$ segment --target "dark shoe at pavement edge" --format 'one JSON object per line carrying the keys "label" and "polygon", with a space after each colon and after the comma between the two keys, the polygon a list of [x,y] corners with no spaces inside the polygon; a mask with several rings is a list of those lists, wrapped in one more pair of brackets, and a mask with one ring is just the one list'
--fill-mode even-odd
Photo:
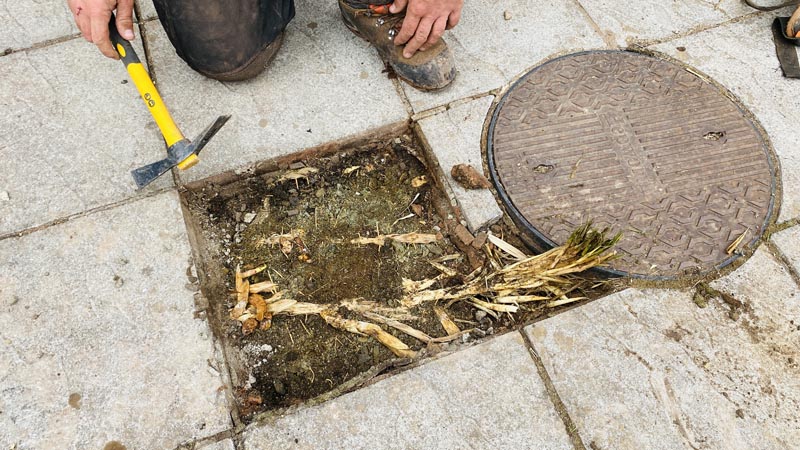
{"label": "dark shoe at pavement edge", "polygon": [[353,1],[339,0],[339,5],[345,25],[354,33],[371,43],[378,51],[380,55],[392,68],[399,77],[416,88],[427,91],[442,89],[451,83],[455,77],[456,71],[452,55],[443,38],[425,51],[419,51],[410,58],[405,58],[402,53],[404,46],[395,45],[393,39],[398,32],[405,14],[388,14],[388,5],[369,5],[354,7],[350,5]]}

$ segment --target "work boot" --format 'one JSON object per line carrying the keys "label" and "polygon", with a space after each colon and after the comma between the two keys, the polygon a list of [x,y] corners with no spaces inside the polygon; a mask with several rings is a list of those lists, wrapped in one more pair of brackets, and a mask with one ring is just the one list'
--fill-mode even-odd
{"label": "work boot", "polygon": [[452,82],[456,74],[453,57],[446,43],[442,39],[425,51],[418,51],[410,59],[403,56],[403,46],[395,45],[394,40],[401,26],[406,13],[391,14],[388,10],[389,4],[377,5],[351,0],[338,0],[344,23],[352,32],[371,43],[378,51],[380,55],[392,68],[399,77],[416,88],[427,91],[444,88]]}

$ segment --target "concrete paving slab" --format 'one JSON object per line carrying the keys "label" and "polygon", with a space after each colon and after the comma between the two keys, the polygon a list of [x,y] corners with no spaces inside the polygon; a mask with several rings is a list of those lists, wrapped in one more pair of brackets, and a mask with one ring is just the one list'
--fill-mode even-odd
{"label": "concrete paving slab", "polygon": [[136,0],[136,4],[138,5],[140,15],[142,20],[149,20],[157,18],[157,13],[152,0]]}
{"label": "concrete paving slab", "polygon": [[621,47],[626,47],[635,43],[658,41],[672,38],[680,34],[713,26],[744,15],[757,12],[740,0],[659,2],[645,1],[630,2],[622,0],[578,0],[589,15],[599,26],[608,42],[612,42]]}
{"label": "concrete paving slab", "polygon": [[288,28],[283,46],[267,71],[252,81],[233,83],[222,83],[206,78],[191,70],[175,53],[158,21],[148,22],[145,27],[159,88],[185,132],[200,132],[219,114],[233,114],[232,119],[208,145],[201,156],[202,162],[190,171],[180,174],[185,181],[193,181],[228,170],[240,168],[252,163],[354,136],[391,124],[407,121],[408,113],[394,85],[382,71],[384,67],[377,55],[364,41],[354,36],[340,21],[337,3],[305,0],[297,4],[297,15]]}
{"label": "concrete paving slab", "polygon": [[800,226],[795,226],[772,236],[772,240],[777,246],[781,252],[790,262],[796,272],[800,273]]}
{"label": "concrete paving slab", "polygon": [[792,448],[800,438],[800,421],[796,413],[800,405],[800,372],[798,342],[800,331],[789,319],[800,307],[800,291],[787,274],[766,252],[760,251],[740,270],[744,275],[734,275],[723,288],[735,287],[734,295],[746,304],[740,318],[732,321],[729,306],[715,299],[703,310],[692,301],[692,292],[669,290],[626,290],[529,327],[527,331],[585,444],[593,449],[664,449],[689,448],[763,449]]}
{"label": "concrete paving slab", "polygon": [[36,44],[76,34],[78,30],[65,0],[42,0],[40,1],[12,1],[4,2],[4,7],[0,9],[0,55],[5,49],[18,50],[28,48]]}
{"label": "concrete paving slab", "polygon": [[766,130],[780,160],[783,186],[783,204],[778,220],[783,221],[800,216],[800,153],[796,152],[797,140],[797,118],[800,114],[800,104],[796,101],[797,81],[783,78],[776,55],[770,25],[776,13],[762,15],[740,22],[727,25],[653,47],[654,49],[668,54],[704,72],[733,92],[759,120]]}
{"label": "concrete paving slab", "polygon": [[[0,192],[6,192],[9,199],[0,201],[0,235],[39,225],[60,218],[138,195],[130,170],[164,157],[166,153],[163,141],[153,121],[121,63],[102,56],[94,46],[80,38],[39,49],[16,53],[0,58],[0,128],[4,131],[0,145],[0,164],[3,174],[0,178]],[[164,176],[146,189],[145,193],[172,185],[171,176]]]}
{"label": "concrete paving slab", "polygon": [[[186,269],[191,254],[177,193],[169,192],[87,216],[25,236],[0,241],[0,335],[3,350],[0,355],[0,447],[21,449],[168,449],[191,439],[207,437],[229,428],[231,424],[208,324],[194,317],[193,292],[187,288]],[[125,446],[111,447],[113,441]]]}
{"label": "concrete paving slab", "polygon": [[519,334],[511,333],[394,376],[370,386],[315,407],[304,409],[264,425],[251,426],[243,435],[246,449],[280,449],[285,448],[308,449],[450,449],[470,447],[501,449],[535,448],[540,449],[572,449],[563,423],[558,417]]}
{"label": "concrete paving slab", "polygon": [[486,96],[451,108],[443,112],[418,121],[423,133],[442,169],[449,193],[456,201],[463,213],[469,229],[474,231],[502,217],[502,212],[490,190],[466,190],[453,180],[450,174],[452,167],[459,164],[470,164],[482,174],[484,170],[481,145],[481,138],[484,122],[494,99],[494,96]]}
{"label": "concrete paving slab", "polygon": [[[416,113],[460,99],[499,88],[527,70],[554,54],[605,47],[604,43],[575,3],[553,0],[538,1],[533,8],[529,0],[510,0],[504,1],[476,0],[465,2],[461,20],[457,27],[445,34],[445,39],[452,48],[459,72],[452,85],[439,92],[421,92],[404,83],[403,87]],[[506,12],[511,19],[506,20]]]}

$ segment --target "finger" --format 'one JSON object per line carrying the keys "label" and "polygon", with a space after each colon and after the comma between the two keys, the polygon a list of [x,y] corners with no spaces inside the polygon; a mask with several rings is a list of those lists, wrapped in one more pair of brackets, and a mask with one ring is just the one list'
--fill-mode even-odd
{"label": "finger", "polygon": [[427,17],[421,20],[413,37],[409,40],[404,49],[403,54],[404,58],[411,58],[417,51],[420,47],[426,43],[431,32],[434,22],[433,18],[427,18]]}
{"label": "finger", "polygon": [[455,11],[450,14],[448,20],[447,24],[447,28],[448,30],[453,28],[459,23],[461,15],[461,11],[459,10],[460,11]]}
{"label": "finger", "polygon": [[443,35],[447,25],[448,17],[439,17],[434,24],[428,37],[427,42],[420,47],[420,51],[425,51],[429,48],[436,44]]}
{"label": "finger", "polygon": [[389,8],[390,13],[394,14],[398,13],[402,11],[406,8],[408,1],[409,0],[395,0],[390,6],[390,10]]}
{"label": "finger", "polygon": [[90,19],[88,15],[85,11],[79,11],[75,16],[76,23],[84,39],[88,42],[92,42],[91,28],[91,24]]}
{"label": "finger", "polygon": [[394,41],[396,45],[402,45],[407,43],[415,33],[417,29],[420,20],[419,16],[411,15],[406,15],[403,21],[403,23],[400,31],[395,38]]}
{"label": "finger", "polygon": [[114,59],[120,59],[117,53],[114,49],[109,37],[109,30],[110,10],[107,14],[103,13],[99,13],[91,17],[91,25],[92,41],[105,56]]}
{"label": "finger", "polygon": [[120,32],[120,35],[125,39],[130,41],[134,39],[135,35],[134,35],[132,15],[133,13],[133,0],[120,0],[117,5],[116,24],[117,28]]}

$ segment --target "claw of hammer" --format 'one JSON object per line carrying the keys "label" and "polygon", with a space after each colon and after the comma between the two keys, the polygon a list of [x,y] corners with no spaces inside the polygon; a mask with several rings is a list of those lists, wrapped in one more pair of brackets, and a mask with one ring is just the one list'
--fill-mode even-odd
{"label": "claw of hammer", "polygon": [[183,170],[186,170],[196,164],[200,160],[196,157],[209,141],[230,118],[230,116],[220,116],[193,142],[187,139],[183,139],[177,142],[168,148],[168,157],[164,159],[148,165],[135,169],[131,173],[139,189],[143,188],[160,176],[176,166]]}

